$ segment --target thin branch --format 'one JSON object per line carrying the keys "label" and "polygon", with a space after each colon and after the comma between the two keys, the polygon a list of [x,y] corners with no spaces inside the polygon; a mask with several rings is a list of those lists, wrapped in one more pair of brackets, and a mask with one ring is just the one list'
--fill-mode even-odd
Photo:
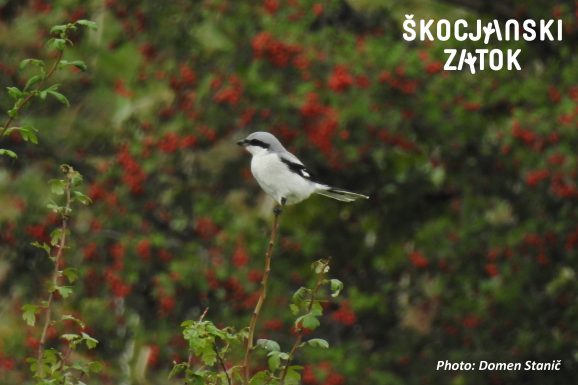
{"label": "thin branch", "polygon": [[228,385],[232,385],[231,379],[227,370],[226,366],[222,357],[220,354],[217,346],[216,343],[213,343],[213,347],[215,352],[217,356],[217,358],[222,368],[224,373],[225,373],[228,384]]}
{"label": "thin branch", "polygon": [[[59,266],[67,242],[66,233],[68,226],[69,214],[72,201],[71,194],[72,182],[69,176],[67,174],[65,187],[66,199],[64,210],[62,213],[61,236],[54,259],[54,270],[52,276],[52,284],[48,298],[46,302],[46,312],[42,331],[39,343],[37,356],[40,363],[44,352],[48,329],[51,323],[52,311],[51,307],[60,275]],[[41,372],[43,366],[39,365]]]}
{"label": "thin branch", "polygon": [[[20,112],[30,101],[35,95],[35,92],[30,92],[20,105],[12,116],[9,117],[2,127],[0,127],[0,137],[2,137],[4,133],[9,127],[14,120],[20,113]],[[40,90],[41,86],[52,76],[58,67],[63,56],[63,51],[59,50],[55,61],[49,71],[38,85],[35,90],[36,91]]]}
{"label": "thin branch", "polygon": [[269,242],[265,256],[265,268],[263,277],[261,281],[261,289],[259,297],[251,318],[249,326],[249,331],[244,359],[242,367],[244,368],[244,383],[248,385],[250,374],[249,359],[253,346],[253,342],[256,326],[261,309],[267,294],[267,288],[271,263],[272,252],[279,226],[279,217],[281,213],[281,208],[277,206],[274,210],[274,218]]}
{"label": "thin branch", "polygon": [[[285,379],[288,371],[289,365],[293,359],[294,356],[302,341],[304,333],[304,328],[300,327],[297,331],[297,335],[296,340],[291,349],[282,373],[280,380],[280,385],[284,385]],[[313,307],[314,302],[317,301],[315,297],[320,288],[325,276],[325,268],[329,265],[330,261],[328,258],[323,266],[320,274],[318,274],[316,282],[314,287],[311,293],[310,301],[307,309],[307,313],[310,313]]]}

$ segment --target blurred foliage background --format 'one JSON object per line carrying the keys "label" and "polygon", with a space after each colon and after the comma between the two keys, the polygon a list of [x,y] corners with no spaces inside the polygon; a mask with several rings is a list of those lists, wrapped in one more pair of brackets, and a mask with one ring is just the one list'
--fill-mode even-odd
{"label": "blurred foliage background", "polygon": [[[58,177],[58,165],[67,162],[83,173],[93,205],[75,211],[71,246],[65,260],[82,271],[73,300],[60,305],[85,320],[100,344],[92,354],[106,365],[102,374],[89,381],[100,384],[163,384],[173,362],[188,358],[179,324],[209,308],[208,317],[219,324],[246,325],[256,299],[273,202],[261,192],[249,172],[249,156],[233,143],[252,131],[272,131],[324,182],[370,195],[370,201],[345,204],[318,196],[284,210],[280,242],[274,256],[270,296],[257,335],[290,343],[291,321],[287,296],[310,278],[309,265],[314,259],[333,256],[333,275],[346,283],[342,301],[329,307],[318,336],[329,340],[333,348],[297,358],[306,365],[303,384],[569,384],[578,372],[578,318],[576,269],[578,258],[577,158],[578,122],[577,8],[574,1],[468,0],[420,1],[369,0],[161,1],[145,0],[0,0],[0,85],[21,85],[26,74],[18,71],[20,61],[31,56],[51,60],[44,44],[51,25],[81,18],[97,21],[98,32],[76,34],[70,56],[87,61],[87,72],[58,75],[72,106],[64,109],[55,101],[34,104],[19,122],[39,128],[39,146],[8,138],[1,145],[19,152],[19,159],[0,159],[0,383],[25,384],[30,380],[24,358],[34,354],[39,332],[23,324],[20,305],[40,298],[51,265],[31,241],[45,241],[57,220],[46,208],[49,179]],[[489,48],[520,49],[521,71],[444,72],[445,48],[479,48],[477,42],[404,42],[401,36],[406,13],[417,19],[563,19],[563,42],[491,42]],[[563,360],[561,372],[436,372],[437,359],[457,362],[498,361],[513,362]],[[11,103],[3,90],[0,105],[5,111]]]}

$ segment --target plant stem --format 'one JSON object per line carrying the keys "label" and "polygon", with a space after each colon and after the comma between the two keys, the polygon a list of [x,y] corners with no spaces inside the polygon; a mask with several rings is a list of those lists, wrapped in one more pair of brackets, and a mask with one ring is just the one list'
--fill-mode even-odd
{"label": "plant stem", "polygon": [[228,385],[232,385],[231,379],[228,372],[225,364],[223,359],[218,350],[216,343],[214,343],[213,346],[215,352],[217,356],[219,362],[222,368],[224,373],[225,373]]}
{"label": "plant stem", "polygon": [[244,373],[244,383],[248,385],[250,374],[249,360],[253,345],[253,340],[257,322],[263,303],[266,298],[271,262],[272,252],[279,226],[279,217],[281,213],[280,207],[276,207],[274,211],[274,218],[270,238],[265,256],[265,268],[263,277],[261,281],[261,289],[258,301],[255,307],[250,321],[246,349],[243,363]]}
{"label": "plant stem", "polygon": [[[9,117],[4,124],[0,129],[0,137],[2,137],[5,131],[9,128],[10,124],[14,121],[15,117],[19,115],[20,111],[26,106],[35,95],[35,92],[30,92],[23,101],[17,109],[14,115]],[[63,51],[59,50],[56,58],[53,64],[50,69],[47,73],[42,81],[37,86],[35,91],[40,90],[41,86],[52,76],[58,67],[63,56]]]}
{"label": "plant stem", "polygon": [[[50,292],[46,304],[46,309],[44,322],[38,348],[37,358],[39,363],[40,363],[44,352],[48,329],[50,325],[52,316],[52,303],[60,275],[60,264],[67,241],[66,234],[68,227],[69,214],[72,201],[71,194],[72,182],[69,175],[67,173],[66,178],[65,190],[66,198],[64,210],[62,213],[61,235],[54,258],[54,269],[52,274]],[[42,365],[39,365],[40,370],[42,375]]]}
{"label": "plant stem", "polygon": [[[284,385],[285,379],[288,371],[289,365],[293,359],[294,356],[302,341],[304,333],[304,330],[301,326],[297,331],[297,335],[296,340],[291,349],[280,379],[280,385]],[[311,312],[315,299],[316,295],[320,288],[325,276],[325,269],[329,264],[329,258],[322,268],[322,273],[318,274],[316,282],[314,287],[311,293],[310,301],[307,309],[307,313]]]}

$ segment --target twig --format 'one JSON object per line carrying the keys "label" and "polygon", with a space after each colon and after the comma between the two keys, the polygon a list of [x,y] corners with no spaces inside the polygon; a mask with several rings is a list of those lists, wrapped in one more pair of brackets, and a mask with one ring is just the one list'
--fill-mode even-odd
{"label": "twig", "polygon": [[228,385],[232,385],[231,379],[227,370],[225,364],[221,355],[220,354],[217,346],[216,343],[213,343],[213,347],[215,352],[217,356],[217,358],[222,368],[224,373],[225,373],[228,384]]}
{"label": "twig", "polygon": [[[302,341],[304,333],[303,327],[300,327],[297,331],[297,335],[296,340],[291,349],[281,376],[280,381],[280,385],[284,385],[285,379],[288,371],[289,365],[293,358]],[[311,312],[313,305],[315,301],[315,297],[323,281],[325,274],[325,268],[329,265],[330,261],[328,258],[322,268],[322,273],[317,276],[316,284],[311,292],[310,302],[307,309],[307,313]]]}
{"label": "twig", "polygon": [[[9,117],[2,127],[0,127],[0,137],[2,137],[4,133],[20,112],[29,102],[35,95],[35,92],[30,92],[17,109],[13,115]],[[59,50],[55,61],[50,69],[36,88],[35,91],[38,91],[41,87],[54,73],[58,67],[63,56],[63,51]]]}
{"label": "twig", "polygon": [[261,289],[258,301],[255,307],[250,321],[246,349],[243,363],[244,373],[244,383],[248,385],[250,374],[249,360],[253,345],[254,334],[257,322],[261,309],[267,294],[267,288],[270,270],[273,246],[274,246],[279,225],[279,217],[281,213],[281,209],[279,206],[274,209],[274,218],[270,238],[265,256],[265,268],[263,277],[261,281]]}
{"label": "twig", "polygon": [[[58,282],[60,261],[66,246],[66,232],[68,228],[68,222],[70,209],[72,200],[71,197],[71,188],[72,182],[69,176],[67,174],[65,187],[66,199],[64,210],[62,213],[61,236],[54,259],[54,269],[52,277],[52,285],[46,304],[46,310],[44,323],[39,343],[37,356],[40,363],[44,352],[47,335],[47,332],[51,322],[52,311],[51,307]],[[38,365],[42,374],[42,365]]]}

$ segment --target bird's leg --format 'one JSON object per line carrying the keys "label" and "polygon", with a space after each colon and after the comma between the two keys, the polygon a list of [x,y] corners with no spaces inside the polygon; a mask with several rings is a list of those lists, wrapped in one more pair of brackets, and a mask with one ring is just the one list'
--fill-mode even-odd
{"label": "bird's leg", "polygon": [[287,199],[284,197],[281,198],[281,203],[280,205],[276,205],[274,209],[273,210],[275,216],[279,216],[282,212],[282,208],[285,206]]}

